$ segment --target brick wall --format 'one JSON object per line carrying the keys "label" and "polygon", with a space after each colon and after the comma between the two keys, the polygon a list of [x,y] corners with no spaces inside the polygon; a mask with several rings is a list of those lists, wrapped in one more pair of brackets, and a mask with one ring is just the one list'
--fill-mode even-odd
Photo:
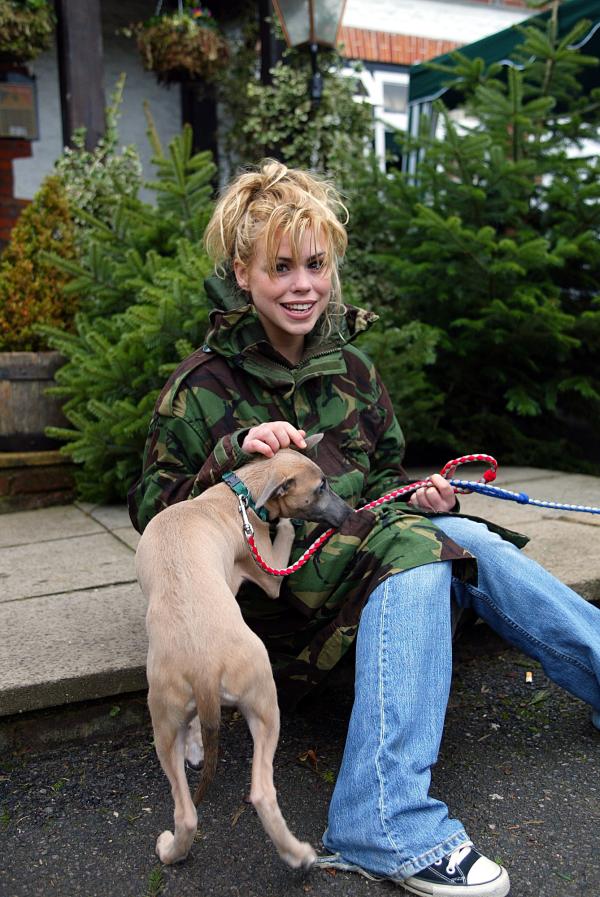
{"label": "brick wall", "polygon": [[28,201],[14,198],[14,181],[12,165],[13,159],[30,157],[32,154],[30,141],[9,138],[0,138],[0,251],[8,241],[11,229],[23,208],[27,205]]}

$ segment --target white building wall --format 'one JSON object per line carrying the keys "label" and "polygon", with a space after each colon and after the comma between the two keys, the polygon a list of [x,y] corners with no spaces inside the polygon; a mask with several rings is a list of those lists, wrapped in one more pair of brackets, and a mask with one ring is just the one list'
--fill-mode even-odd
{"label": "white building wall", "polygon": [[[180,89],[177,85],[168,88],[159,86],[153,74],[144,71],[138,56],[134,41],[116,34],[117,29],[147,17],[153,12],[154,4],[144,0],[101,0],[104,50],[104,86],[107,105],[121,72],[126,72],[126,82],[119,126],[121,145],[135,144],[140,152],[145,178],[152,178],[154,174],[150,161],[152,154],[147,138],[143,102],[147,100],[165,151],[169,141],[181,131]],[[55,161],[62,153],[62,130],[56,49],[52,48],[30,65],[37,79],[40,140],[32,143],[33,156],[27,159],[18,159],[13,162],[16,198],[32,199],[45,176],[51,173]],[[151,195],[144,190],[143,196]]]}
{"label": "white building wall", "polygon": [[505,8],[496,5],[450,0],[347,0],[343,18],[343,26],[426,37],[433,39],[456,41],[466,45],[508,27],[533,13],[525,8]]}

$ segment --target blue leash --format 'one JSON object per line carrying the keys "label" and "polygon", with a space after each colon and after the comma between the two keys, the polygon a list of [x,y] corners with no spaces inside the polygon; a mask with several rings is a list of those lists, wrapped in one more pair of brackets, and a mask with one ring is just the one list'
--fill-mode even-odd
{"label": "blue leash", "polygon": [[528,504],[544,508],[569,511],[584,512],[595,514],[600,514],[600,508],[595,507],[560,503],[543,500],[537,500],[529,497],[526,493],[522,492],[518,493],[481,483],[458,479],[449,479],[450,484],[461,489],[465,489],[471,492],[475,492],[495,498],[508,501],[514,501],[523,505]]}

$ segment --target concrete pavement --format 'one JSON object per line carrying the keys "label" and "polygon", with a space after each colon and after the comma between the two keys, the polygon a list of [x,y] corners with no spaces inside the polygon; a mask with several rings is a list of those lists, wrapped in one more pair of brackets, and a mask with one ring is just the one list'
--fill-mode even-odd
{"label": "concrete pavement", "polygon": [[[146,639],[144,626],[145,604],[135,578],[134,555],[138,537],[123,506],[108,507],[79,503],[0,515],[0,677],[0,717],[142,690],[145,686]],[[532,540],[525,551],[587,599],[600,600],[600,516],[545,510],[472,495],[460,497],[462,509],[528,534]],[[600,478],[538,469],[539,468],[502,468],[496,484],[537,498],[600,507]],[[475,469],[462,468],[460,477],[477,479]],[[416,479],[428,472],[412,471]]]}

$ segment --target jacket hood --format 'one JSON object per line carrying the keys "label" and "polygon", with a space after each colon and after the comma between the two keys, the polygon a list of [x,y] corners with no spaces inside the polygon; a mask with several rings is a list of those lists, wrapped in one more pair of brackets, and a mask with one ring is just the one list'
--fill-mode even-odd
{"label": "jacket hood", "polygon": [[247,298],[238,286],[233,273],[229,272],[225,277],[219,277],[214,274],[205,279],[204,286],[207,297],[213,309],[224,310],[233,310],[241,307],[247,304]]}

